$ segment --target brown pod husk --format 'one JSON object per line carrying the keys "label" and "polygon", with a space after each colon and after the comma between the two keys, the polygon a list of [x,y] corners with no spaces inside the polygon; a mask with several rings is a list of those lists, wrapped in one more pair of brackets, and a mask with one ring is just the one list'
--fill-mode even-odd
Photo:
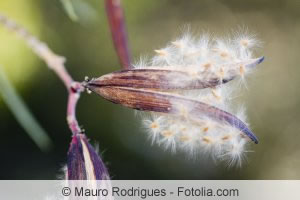
{"label": "brown pod husk", "polygon": [[221,81],[216,77],[203,81],[196,77],[192,78],[191,74],[184,71],[174,70],[150,69],[133,69],[131,70],[124,70],[111,73],[92,80],[89,83],[89,85],[101,86],[105,86],[139,88],[155,89],[166,90],[173,90],[180,89],[184,90],[191,89],[201,89],[210,87],[214,87],[222,83],[226,83],[234,78],[225,79]]}
{"label": "brown pod husk", "polygon": [[227,123],[232,126],[238,129],[245,134],[252,140],[256,143],[258,143],[258,139],[251,131],[246,124],[233,115],[227,112],[199,101],[167,93],[149,90],[132,88],[121,87],[103,86],[96,86],[96,85],[87,83],[86,86],[88,89],[96,93],[106,99],[114,103],[119,104],[131,108],[139,110],[157,112],[179,115],[181,114],[181,108],[184,108],[188,110],[191,117],[195,120],[199,119],[200,115],[203,116],[203,115],[223,123]]}
{"label": "brown pod husk", "polygon": [[[123,70],[111,73],[89,81],[89,85],[93,85],[96,87],[108,86],[115,87],[142,88],[146,89],[169,90],[186,90],[195,89],[212,88],[217,86],[228,82],[234,79],[237,75],[232,74],[231,76],[221,79],[212,73],[201,72],[193,71],[184,71],[173,69],[164,69],[152,66],[151,68],[135,69]],[[254,67],[263,61],[264,57],[259,58],[250,60],[246,63],[245,62],[245,67],[249,69]],[[201,74],[202,73],[206,74],[205,77],[200,78]],[[239,63],[234,63],[234,65],[239,65]]]}

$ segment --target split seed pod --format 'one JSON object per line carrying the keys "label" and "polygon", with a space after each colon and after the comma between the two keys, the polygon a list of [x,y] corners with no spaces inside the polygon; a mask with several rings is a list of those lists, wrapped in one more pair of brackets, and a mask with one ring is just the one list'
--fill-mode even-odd
{"label": "split seed pod", "polygon": [[[144,121],[144,125],[148,129],[153,141],[157,142],[173,149],[178,146],[193,153],[198,149],[202,152],[209,153],[213,156],[222,159],[230,158],[230,164],[240,163],[246,145],[250,139],[257,144],[259,140],[249,128],[241,111],[236,112],[231,109],[230,97],[234,84],[226,84],[235,79],[244,80],[245,76],[254,70],[256,65],[263,61],[265,57],[252,58],[251,48],[255,40],[245,36],[232,40],[228,43],[220,40],[211,41],[207,38],[203,37],[196,41],[188,36],[184,37],[172,43],[163,49],[154,51],[158,54],[150,61],[139,64],[132,69],[114,72],[97,78],[85,81],[83,85],[89,90],[114,103],[138,110],[147,111],[149,114]],[[144,63],[149,63],[148,67]]]}
{"label": "split seed pod", "polygon": [[68,153],[67,166],[67,179],[70,180],[110,180],[109,175],[106,167],[98,154],[89,142],[84,134],[77,134],[72,137],[72,139]]}
{"label": "split seed pod", "polygon": [[[92,80],[88,82],[87,87],[102,87],[106,86],[127,88],[146,89],[169,90],[187,90],[196,89],[213,88],[230,81],[237,77],[238,75],[234,69],[227,72],[229,74],[225,77],[221,78],[216,74],[212,73],[208,73],[205,71],[197,71],[187,70],[173,69],[169,67],[158,67],[153,66],[143,69],[139,69],[125,70],[119,71],[104,75],[98,78]],[[230,63],[230,66],[236,66],[234,67],[243,66],[246,70],[250,70],[263,61],[264,57],[253,59],[243,62]]]}
{"label": "split seed pod", "polygon": [[[191,118],[197,121],[197,115],[204,115],[218,121],[223,121],[240,130],[256,143],[259,143],[257,138],[244,123],[233,115],[227,112],[199,101],[168,93],[157,91],[161,90],[165,91],[170,90],[178,90],[201,89],[211,87],[215,87],[221,84],[226,83],[235,78],[233,75],[226,79],[221,80],[216,77],[212,77],[208,80],[204,81],[196,78],[191,78],[191,75],[184,71],[166,70],[154,69],[141,69],[125,70],[112,73],[91,80],[86,83],[86,87],[90,90],[98,94],[111,102],[135,109],[145,111],[161,112],[180,116],[181,109],[190,110]],[[263,57],[251,60],[246,67],[250,68],[258,64],[263,61]],[[179,82],[173,81],[175,77],[179,80],[182,80]]]}

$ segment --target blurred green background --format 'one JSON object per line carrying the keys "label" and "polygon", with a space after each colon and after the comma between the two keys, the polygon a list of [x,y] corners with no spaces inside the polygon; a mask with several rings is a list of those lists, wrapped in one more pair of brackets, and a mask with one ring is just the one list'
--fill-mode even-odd
{"label": "blurred green background", "polygon": [[[93,144],[98,143],[104,160],[106,162],[113,179],[300,179],[300,65],[300,1],[296,0],[144,0],[122,0],[126,17],[133,60],[138,61],[141,56],[152,56],[154,49],[161,48],[169,41],[179,36],[186,24],[190,25],[192,31],[196,36],[205,30],[221,36],[227,34],[241,26],[245,26],[263,42],[263,46],[256,52],[257,56],[264,55],[267,59],[259,66],[259,70],[248,79],[248,88],[238,97],[247,108],[251,127],[260,139],[260,144],[251,146],[252,152],[248,154],[248,158],[241,168],[229,168],[224,164],[217,164],[210,159],[199,157],[191,159],[183,153],[172,154],[155,145],[152,146],[133,111],[108,102],[95,95],[83,94],[78,105],[77,115],[80,123]],[[42,126],[47,131],[54,142],[54,148],[48,153],[42,153],[23,130],[0,97],[0,130],[1,134],[0,145],[1,158],[0,165],[0,179],[55,179],[60,173],[60,169],[64,166],[71,135],[65,120],[67,94],[63,84],[46,66],[44,62],[35,56],[22,40],[0,26],[0,65],[4,67],[5,72]],[[76,80],[83,80],[85,76],[96,77],[119,69],[119,63],[113,47],[105,13],[103,0],[72,0],[80,21],[74,22],[68,17],[59,0],[1,0],[0,5],[0,12],[15,20],[27,28],[42,40],[46,42],[53,51],[67,58],[66,67]]]}

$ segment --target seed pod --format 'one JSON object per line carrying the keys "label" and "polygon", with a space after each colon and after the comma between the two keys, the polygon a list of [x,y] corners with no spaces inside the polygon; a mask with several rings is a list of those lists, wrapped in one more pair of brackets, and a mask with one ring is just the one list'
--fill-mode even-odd
{"label": "seed pod", "polygon": [[104,164],[100,157],[92,146],[88,141],[84,134],[78,134],[73,136],[68,153],[67,164],[67,179],[70,180],[110,180],[109,175],[107,169]]}
{"label": "seed pod", "polygon": [[[150,112],[142,116],[144,126],[152,141],[174,152],[177,149],[186,151],[191,155],[198,153],[203,153],[219,160],[228,160],[230,165],[236,164],[240,165],[249,142],[249,138],[257,144],[258,140],[248,127],[243,107],[236,109],[231,101],[233,94],[241,83],[245,83],[247,75],[254,71],[255,67],[263,61],[265,57],[253,58],[253,48],[260,43],[254,37],[244,33],[233,39],[225,39],[211,38],[208,34],[195,38],[187,34],[164,47],[155,51],[156,55],[150,59],[142,59],[130,69],[115,72],[90,80],[86,80],[83,84],[88,91],[92,91],[110,101],[130,108]],[[230,84],[224,84],[236,78],[240,81]]]}
{"label": "seed pod", "polygon": [[188,116],[191,120],[196,122],[203,115],[207,117],[220,122],[221,123],[226,123],[233,127],[238,129],[249,137],[253,141],[257,144],[258,140],[257,138],[251,131],[246,124],[233,115],[227,112],[213,106],[203,103],[199,101],[187,98],[177,95],[155,91],[140,89],[121,87],[114,87],[106,86],[100,87],[95,85],[88,82],[86,85],[87,88],[113,103],[120,104],[127,107],[139,110],[165,113],[174,115],[178,115],[180,117],[184,117],[181,111],[185,109],[188,113]]}
{"label": "seed pod", "polygon": [[222,78],[218,77],[215,73],[210,73],[204,70],[184,70],[173,69],[169,67],[152,67],[140,69],[136,69],[124,70],[111,73],[89,81],[89,85],[93,85],[96,87],[109,86],[116,87],[145,88],[149,89],[170,90],[186,90],[195,89],[212,88],[217,86],[228,82],[234,79],[238,75],[236,72],[237,66],[242,65],[247,69],[252,68],[263,61],[264,57],[260,57],[262,58],[253,59],[243,62],[238,62],[229,64],[223,67],[231,67],[232,71],[229,70],[226,77]]}

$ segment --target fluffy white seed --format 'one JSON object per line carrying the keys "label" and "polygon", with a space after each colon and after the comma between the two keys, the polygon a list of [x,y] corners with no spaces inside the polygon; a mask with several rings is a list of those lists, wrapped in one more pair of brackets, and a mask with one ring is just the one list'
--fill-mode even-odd
{"label": "fluffy white seed", "polygon": [[[175,84],[184,85],[196,80],[206,81],[217,80],[221,81],[231,79],[235,77],[244,77],[249,74],[255,65],[259,63],[258,59],[253,58],[252,48],[256,46],[257,41],[253,36],[239,35],[232,39],[212,39],[205,35],[197,39],[186,34],[182,37],[172,42],[164,48],[155,51],[156,55],[149,61],[144,61],[140,63],[149,63],[148,67],[153,68],[174,70],[187,72],[190,76],[189,79],[171,76],[169,81]],[[152,141],[172,150],[181,149],[188,152],[193,155],[197,152],[210,155],[214,158],[221,160],[227,160],[230,165],[236,164],[240,165],[245,151],[245,147],[249,140],[241,132],[225,122],[216,121],[200,114],[196,120],[190,113],[193,109],[187,105],[175,105],[178,109],[180,114],[176,116],[165,114],[151,113],[144,118],[144,125],[147,129]],[[171,91],[175,94],[183,96],[191,99],[195,99],[239,116],[241,120],[245,120],[244,112],[234,110],[231,104],[232,93],[236,89],[235,84],[222,84],[214,88],[198,89],[183,91]],[[136,68],[147,68],[147,65],[136,65]]]}

